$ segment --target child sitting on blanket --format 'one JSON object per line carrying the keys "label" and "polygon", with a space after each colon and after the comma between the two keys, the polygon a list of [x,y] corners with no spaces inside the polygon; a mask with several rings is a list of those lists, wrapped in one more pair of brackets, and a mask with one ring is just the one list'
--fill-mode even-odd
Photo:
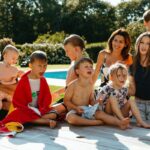
{"label": "child sitting on blanket", "polygon": [[40,124],[47,125],[51,128],[54,128],[56,125],[56,121],[53,120],[56,119],[57,115],[52,109],[51,105],[52,99],[48,84],[47,84],[46,80],[43,76],[43,75],[46,70],[47,66],[47,57],[45,53],[41,51],[36,51],[31,54],[29,66],[31,70],[24,74],[20,80],[15,91],[12,102],[14,107],[14,111],[11,112],[5,119],[0,122],[1,127],[5,126],[6,123],[11,122],[17,122],[23,124],[27,122],[30,122]]}
{"label": "child sitting on blanket", "polygon": [[129,117],[129,112],[130,110],[135,117],[137,121],[137,125],[146,128],[150,128],[150,125],[143,121],[141,117],[140,113],[135,101],[135,97],[133,96],[130,97],[129,100],[126,99],[128,91],[128,88],[126,87],[125,86],[127,80],[128,72],[127,68],[124,64],[118,63],[114,63],[116,64],[111,65],[109,69],[109,74],[108,74],[110,79],[109,83],[101,88],[97,96],[97,100],[101,100],[102,102],[102,107],[105,112],[109,114],[114,115],[121,120],[123,120],[128,117]]}

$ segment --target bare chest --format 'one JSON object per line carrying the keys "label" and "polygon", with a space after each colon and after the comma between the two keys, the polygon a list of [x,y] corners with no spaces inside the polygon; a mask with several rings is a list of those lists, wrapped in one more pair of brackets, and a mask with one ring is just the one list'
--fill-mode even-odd
{"label": "bare chest", "polygon": [[6,81],[10,81],[12,79],[17,77],[17,69],[12,68],[8,68],[0,67],[0,80]]}
{"label": "bare chest", "polygon": [[77,92],[74,92],[73,99],[74,103],[79,106],[88,105],[89,105],[89,101],[91,94],[92,89],[88,87],[83,87],[85,88],[81,87],[78,86],[78,88],[77,86],[75,91]]}

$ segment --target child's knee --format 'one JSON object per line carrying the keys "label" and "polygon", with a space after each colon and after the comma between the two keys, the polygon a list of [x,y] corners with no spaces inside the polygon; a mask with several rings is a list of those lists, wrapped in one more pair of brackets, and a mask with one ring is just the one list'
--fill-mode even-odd
{"label": "child's knee", "polygon": [[68,114],[66,117],[67,122],[70,124],[71,124],[75,125],[77,122],[77,120],[74,114]]}

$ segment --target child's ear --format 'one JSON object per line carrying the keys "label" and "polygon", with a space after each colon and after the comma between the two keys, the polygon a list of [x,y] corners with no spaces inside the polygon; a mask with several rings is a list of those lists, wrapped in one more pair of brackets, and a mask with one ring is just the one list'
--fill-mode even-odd
{"label": "child's ear", "polygon": [[29,68],[33,69],[32,68],[32,64],[30,63],[29,63]]}
{"label": "child's ear", "polygon": [[147,26],[147,22],[145,20],[144,22],[144,26]]}
{"label": "child's ear", "polygon": [[79,70],[77,69],[76,68],[75,72],[78,76],[79,73]]}

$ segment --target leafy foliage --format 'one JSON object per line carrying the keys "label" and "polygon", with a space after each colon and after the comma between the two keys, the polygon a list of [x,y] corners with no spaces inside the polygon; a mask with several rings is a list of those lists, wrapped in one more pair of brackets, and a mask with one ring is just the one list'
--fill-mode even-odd
{"label": "leafy foliage", "polygon": [[68,6],[68,0],[64,0],[62,6],[63,6],[62,11],[61,30],[63,30],[67,33],[75,33],[81,35],[82,35],[86,38],[88,42],[103,41],[107,40],[107,39],[111,33],[115,28],[115,23],[116,19],[115,14],[115,9],[109,4],[105,2],[97,0],[78,0],[79,2],[77,3],[76,1],[76,7],[73,7],[75,2],[72,1],[72,3],[70,2]]}
{"label": "leafy foliage", "polygon": [[134,22],[132,23],[127,26],[127,30],[131,37],[132,43],[131,48],[131,52],[134,56],[134,45],[138,36],[145,31],[145,27],[144,29],[143,23],[139,22]]}
{"label": "leafy foliage", "polygon": [[143,14],[149,7],[150,9],[150,1],[148,0],[131,0],[129,1],[124,1],[119,4],[116,8],[117,17],[118,23],[118,27],[125,27],[129,24],[131,23],[139,20],[142,19]]}
{"label": "leafy foliage", "polygon": [[102,42],[104,43],[96,43],[88,44],[86,47],[86,51],[91,59],[95,62],[97,61],[98,53],[105,48],[106,48],[106,44],[107,46],[106,42]]}
{"label": "leafy foliage", "polygon": [[[0,0],[0,38],[8,37],[14,41],[18,44],[29,43],[33,43],[35,40],[35,43],[58,43],[63,41],[62,39],[68,34],[74,33],[79,35],[85,37],[88,43],[94,42],[98,42],[107,41],[112,32],[118,28],[124,27],[129,29],[130,33],[134,35],[132,30],[128,28],[133,28],[130,26],[134,26],[134,30],[136,32],[135,26],[136,28],[137,26],[141,33],[142,31],[138,25],[136,25],[137,21],[142,19],[143,14],[146,10],[150,8],[150,0],[137,0],[123,1],[117,6],[113,6],[107,2],[100,0],[10,0],[12,1],[4,0]],[[136,37],[131,35],[134,43]],[[143,28],[141,22],[141,26],[143,30]]]}
{"label": "leafy foliage", "polygon": [[46,52],[48,59],[48,63],[51,64],[66,64],[70,63],[70,61],[65,55],[65,53],[61,44],[54,44],[56,45],[52,44],[25,44],[21,46],[20,47],[22,53],[22,57],[20,61],[20,63],[26,58],[30,56],[30,54],[36,50],[41,50],[45,52]]}
{"label": "leafy foliage", "polygon": [[56,32],[55,34],[51,34],[47,33],[48,34],[39,35],[35,42],[33,43],[50,43],[54,44],[59,43],[63,43],[64,40],[67,35],[62,31],[63,32]]}

